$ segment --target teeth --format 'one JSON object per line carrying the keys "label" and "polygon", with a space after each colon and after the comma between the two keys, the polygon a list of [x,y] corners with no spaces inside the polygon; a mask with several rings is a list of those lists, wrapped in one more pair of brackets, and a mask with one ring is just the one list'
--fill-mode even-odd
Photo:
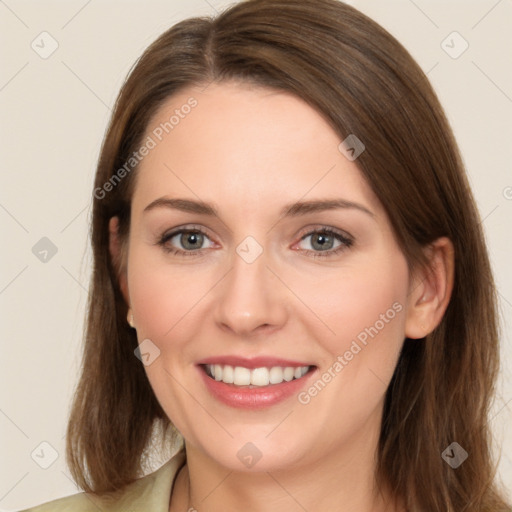
{"label": "teeth", "polygon": [[310,366],[294,367],[270,367],[272,368],[263,367],[251,369],[239,366],[235,367],[228,365],[210,365],[205,365],[206,373],[217,381],[221,381],[228,384],[233,384],[239,386],[246,386],[251,385],[259,387],[282,383],[284,381],[288,382],[294,379],[298,379],[304,376],[309,370]]}
{"label": "teeth", "polygon": [[232,366],[227,365],[223,367],[222,372],[222,378],[223,382],[228,383],[234,383],[234,370]]}
{"label": "teeth", "polygon": [[[242,367],[234,367],[234,378],[233,383],[238,386],[245,385],[249,385],[251,382],[251,372],[249,369]],[[223,369],[220,365],[215,365],[215,370],[217,373],[217,367],[220,368],[221,373],[223,373]]]}
{"label": "teeth", "polygon": [[283,369],[280,367],[273,367],[270,369],[269,376],[269,380],[271,384],[277,384],[283,382],[284,379],[283,374]]}
{"label": "teeth", "polygon": [[290,367],[285,367],[283,372],[283,376],[284,380],[289,381],[293,380],[294,376],[294,372],[295,372],[294,368]]}
{"label": "teeth", "polygon": [[269,379],[269,372],[268,368],[263,367],[254,369],[250,372],[251,374],[251,384],[257,386],[263,386],[268,385]]}

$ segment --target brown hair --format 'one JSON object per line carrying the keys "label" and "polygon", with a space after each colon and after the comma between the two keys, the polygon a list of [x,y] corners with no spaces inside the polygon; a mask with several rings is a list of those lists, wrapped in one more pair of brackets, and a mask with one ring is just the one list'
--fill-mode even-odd
{"label": "brown hair", "polygon": [[[498,368],[498,341],[495,288],[478,215],[454,138],[439,102],[424,73],[401,44],[376,23],[353,8],[335,0],[249,0],[235,5],[215,18],[196,18],[182,21],[160,36],[138,60],[121,90],[103,145],[97,170],[93,202],[92,241],[94,262],[85,339],[83,368],[73,404],[67,432],[67,458],[73,477],[84,490],[101,494],[121,489],[140,475],[145,452],[155,424],[174,429],[154,396],[142,365],[134,355],[137,334],[126,323],[127,306],[118,285],[118,265],[110,259],[108,219],[119,215],[121,240],[127,240],[130,220],[130,206],[136,168],[120,180],[113,178],[141,144],[150,119],[168,98],[186,87],[230,80],[240,80],[293,93],[322,114],[342,139],[353,133],[367,146],[356,163],[387,212],[398,241],[411,267],[426,264],[423,248],[441,236],[449,236],[455,248],[455,280],[450,304],[439,326],[423,340],[405,340],[396,370],[387,392],[378,453],[377,478],[405,501],[410,510],[435,511],[510,511],[495,486],[488,412]],[[440,455],[455,440],[470,454],[465,463],[453,470]]]}

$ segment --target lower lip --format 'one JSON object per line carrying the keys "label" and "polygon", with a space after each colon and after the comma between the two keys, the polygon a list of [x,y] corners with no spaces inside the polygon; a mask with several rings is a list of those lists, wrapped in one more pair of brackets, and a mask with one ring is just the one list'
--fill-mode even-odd
{"label": "lower lip", "polygon": [[202,377],[207,388],[212,395],[221,402],[232,407],[248,409],[259,409],[271,406],[283,401],[293,395],[297,394],[305,385],[311,376],[315,373],[316,369],[310,370],[307,374],[300,378],[288,382],[284,380],[282,383],[259,387],[241,387],[215,380],[208,376],[202,366],[197,366],[198,370]]}

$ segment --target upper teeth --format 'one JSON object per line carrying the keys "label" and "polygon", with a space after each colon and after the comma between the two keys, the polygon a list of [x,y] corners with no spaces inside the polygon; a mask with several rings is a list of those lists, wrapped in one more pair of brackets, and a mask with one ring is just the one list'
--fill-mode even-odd
{"label": "upper teeth", "polygon": [[240,386],[246,385],[263,386],[267,386],[270,384],[277,384],[299,378],[305,375],[309,371],[309,366],[295,367],[263,367],[251,369],[238,366],[234,367],[229,365],[205,364],[207,374],[214,378],[217,381],[221,381],[228,384],[234,384]]}

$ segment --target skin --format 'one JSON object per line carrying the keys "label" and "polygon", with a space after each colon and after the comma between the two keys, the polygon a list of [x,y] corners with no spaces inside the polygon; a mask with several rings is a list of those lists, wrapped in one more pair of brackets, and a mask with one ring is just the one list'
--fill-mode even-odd
{"label": "skin", "polygon": [[[133,197],[129,239],[124,247],[117,236],[117,218],[111,219],[111,254],[115,260],[124,249],[125,263],[120,270],[120,283],[133,316],[139,342],[149,338],[160,350],[160,356],[145,370],[159,402],[185,439],[188,460],[176,479],[169,511],[187,511],[191,506],[201,512],[232,510],[259,511],[369,511],[402,510],[401,502],[394,502],[384,485],[378,490],[373,479],[385,391],[393,374],[404,338],[422,338],[439,323],[448,303],[453,281],[453,249],[448,239],[440,239],[428,250],[433,272],[419,269],[410,276],[405,258],[397,244],[387,216],[356,165],[337,150],[341,140],[319,113],[300,99],[286,93],[232,82],[210,85],[207,89],[191,88],[169,98],[148,126],[147,135],[193,95],[199,104],[142,160]],[[206,357],[229,354],[249,357],[264,355],[304,361],[317,366],[317,377],[330,368],[365,328],[371,326],[396,303],[403,307],[308,404],[301,404],[295,395],[281,403],[256,411],[234,409],[211,397],[197,373],[196,362]],[[157,241],[176,227],[200,227],[208,234],[193,256],[171,255]],[[279,214],[284,205],[303,200],[342,199],[364,206],[372,215],[354,208],[342,208],[286,218]],[[162,196],[214,203],[219,215],[211,216],[162,207],[143,212],[147,205]],[[310,231],[327,227],[350,236],[354,243],[333,255],[340,242],[336,240],[322,252]],[[253,263],[247,263],[235,250],[247,236],[253,237],[264,251]],[[248,441],[254,444],[263,456],[251,469],[243,466],[236,454]],[[178,235],[165,247],[185,250]]]}

